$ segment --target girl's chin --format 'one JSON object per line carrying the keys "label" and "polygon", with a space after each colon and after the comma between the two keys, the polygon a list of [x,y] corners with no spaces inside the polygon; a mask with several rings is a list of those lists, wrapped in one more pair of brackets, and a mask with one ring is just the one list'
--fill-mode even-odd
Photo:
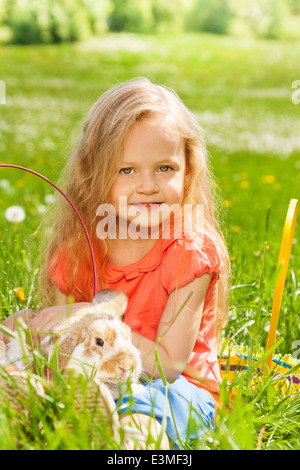
{"label": "girl's chin", "polygon": [[140,238],[145,238],[143,239],[151,238],[156,239],[160,237],[162,232],[162,225],[165,225],[162,220],[156,221],[150,220],[150,214],[146,212],[140,216],[136,217],[123,217],[119,215],[117,222],[120,232],[118,232],[123,234],[127,233],[126,237],[135,239]]}

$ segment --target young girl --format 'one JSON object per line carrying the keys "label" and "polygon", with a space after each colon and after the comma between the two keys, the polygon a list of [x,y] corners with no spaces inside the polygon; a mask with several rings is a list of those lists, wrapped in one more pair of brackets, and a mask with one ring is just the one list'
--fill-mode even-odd
{"label": "young girl", "polygon": [[[151,83],[148,79],[141,78],[118,85],[107,92],[96,102],[89,114],[75,149],[66,166],[59,184],[75,205],[88,229],[96,258],[97,274],[97,291],[106,288],[120,290],[128,296],[129,302],[123,319],[132,329],[133,342],[141,351],[145,374],[155,379],[149,384],[145,384],[145,393],[133,394],[133,401],[126,395],[123,400],[127,405],[121,418],[127,424],[132,422],[132,416],[126,412],[130,409],[144,432],[149,428],[155,439],[160,435],[163,417],[166,416],[166,432],[163,436],[162,446],[167,449],[170,443],[179,448],[189,440],[198,438],[208,427],[212,427],[220,379],[216,348],[217,336],[227,314],[228,255],[215,214],[215,206],[212,192],[213,182],[207,166],[207,152],[201,129],[192,114],[171,89]],[[51,223],[50,242],[47,247],[41,282],[45,308],[30,321],[32,330],[48,331],[58,322],[59,310],[63,313],[70,296],[75,300],[73,311],[93,300],[93,280],[92,261],[85,235],[75,213],[61,196],[55,211],[56,221]],[[102,207],[111,207],[116,223],[106,236],[99,223],[106,222]],[[155,356],[155,346],[169,386],[164,386]],[[200,222],[196,216],[200,206],[204,211]],[[185,207],[191,209],[186,216]]]}

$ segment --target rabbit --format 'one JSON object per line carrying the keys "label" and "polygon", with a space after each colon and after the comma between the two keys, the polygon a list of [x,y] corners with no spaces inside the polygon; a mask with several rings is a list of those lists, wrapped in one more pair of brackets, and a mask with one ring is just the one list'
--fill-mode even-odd
{"label": "rabbit", "polygon": [[[67,318],[61,322],[52,330],[51,335],[47,335],[41,343],[43,352],[51,359],[57,346],[58,348],[58,369],[73,369],[82,374],[85,369],[93,378],[96,383],[102,381],[106,383],[115,399],[119,383],[124,383],[129,379],[133,384],[137,384],[139,376],[142,370],[140,352],[131,342],[131,331],[128,325],[122,322],[120,318],[127,308],[128,298],[123,292],[106,289],[97,294],[94,298],[91,306],[82,308],[71,317]],[[6,357],[16,357],[20,351],[20,346],[17,339],[11,339]],[[142,391],[143,386],[136,386],[135,391]]]}

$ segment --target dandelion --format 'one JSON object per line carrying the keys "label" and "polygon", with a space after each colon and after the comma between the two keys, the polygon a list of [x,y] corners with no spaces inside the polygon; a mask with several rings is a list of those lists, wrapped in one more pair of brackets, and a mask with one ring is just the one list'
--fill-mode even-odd
{"label": "dandelion", "polygon": [[18,223],[22,222],[25,218],[25,212],[22,207],[16,206],[11,206],[6,210],[5,215],[6,219],[10,222]]}
{"label": "dandelion", "polygon": [[231,200],[224,200],[223,203],[223,207],[228,208],[232,207],[233,203]]}
{"label": "dandelion", "polygon": [[39,214],[43,214],[47,209],[47,207],[45,205],[41,204],[37,206],[37,211]]}
{"label": "dandelion", "polygon": [[11,189],[11,185],[9,180],[5,179],[1,179],[0,182],[0,188],[1,188],[7,191]]}
{"label": "dandelion", "polygon": [[240,187],[243,189],[247,189],[249,186],[249,182],[247,180],[243,180],[242,182],[241,180]]}
{"label": "dandelion", "polygon": [[274,175],[265,175],[261,177],[261,180],[262,182],[267,184],[271,184],[275,183],[276,179]]}
{"label": "dandelion", "polygon": [[15,288],[14,291],[18,299],[22,301],[26,300],[24,290],[22,287],[17,287],[19,288]]}
{"label": "dandelion", "polygon": [[23,188],[25,185],[25,181],[21,179],[16,181],[16,186],[19,188]]}
{"label": "dandelion", "polygon": [[55,202],[55,195],[51,194],[47,194],[44,199],[46,204],[51,204]]}
{"label": "dandelion", "polygon": [[243,229],[239,226],[233,226],[232,229],[233,233],[240,233],[242,230]]}
{"label": "dandelion", "polygon": [[236,260],[236,256],[231,256],[230,259],[231,263],[232,262]]}
{"label": "dandelion", "polygon": [[37,156],[35,160],[37,164],[41,166],[45,164],[45,160],[44,157],[40,156]]}

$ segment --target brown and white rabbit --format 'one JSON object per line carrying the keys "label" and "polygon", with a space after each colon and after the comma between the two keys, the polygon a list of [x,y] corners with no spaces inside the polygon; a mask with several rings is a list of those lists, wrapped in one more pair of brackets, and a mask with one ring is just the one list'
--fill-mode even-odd
{"label": "brown and white rabbit", "polygon": [[[117,384],[124,383],[129,379],[133,384],[137,384],[141,369],[141,359],[139,350],[132,344],[130,327],[121,321],[121,316],[127,308],[128,299],[126,295],[119,291],[105,289],[97,294],[93,300],[93,305],[83,308],[61,322],[52,330],[52,334],[45,337],[41,344],[44,354],[51,358],[57,346],[58,350],[58,369],[74,369],[80,373],[87,372],[98,384],[101,380],[106,383],[116,398]],[[8,347],[7,358],[15,358],[20,348],[17,339],[13,339]]]}

